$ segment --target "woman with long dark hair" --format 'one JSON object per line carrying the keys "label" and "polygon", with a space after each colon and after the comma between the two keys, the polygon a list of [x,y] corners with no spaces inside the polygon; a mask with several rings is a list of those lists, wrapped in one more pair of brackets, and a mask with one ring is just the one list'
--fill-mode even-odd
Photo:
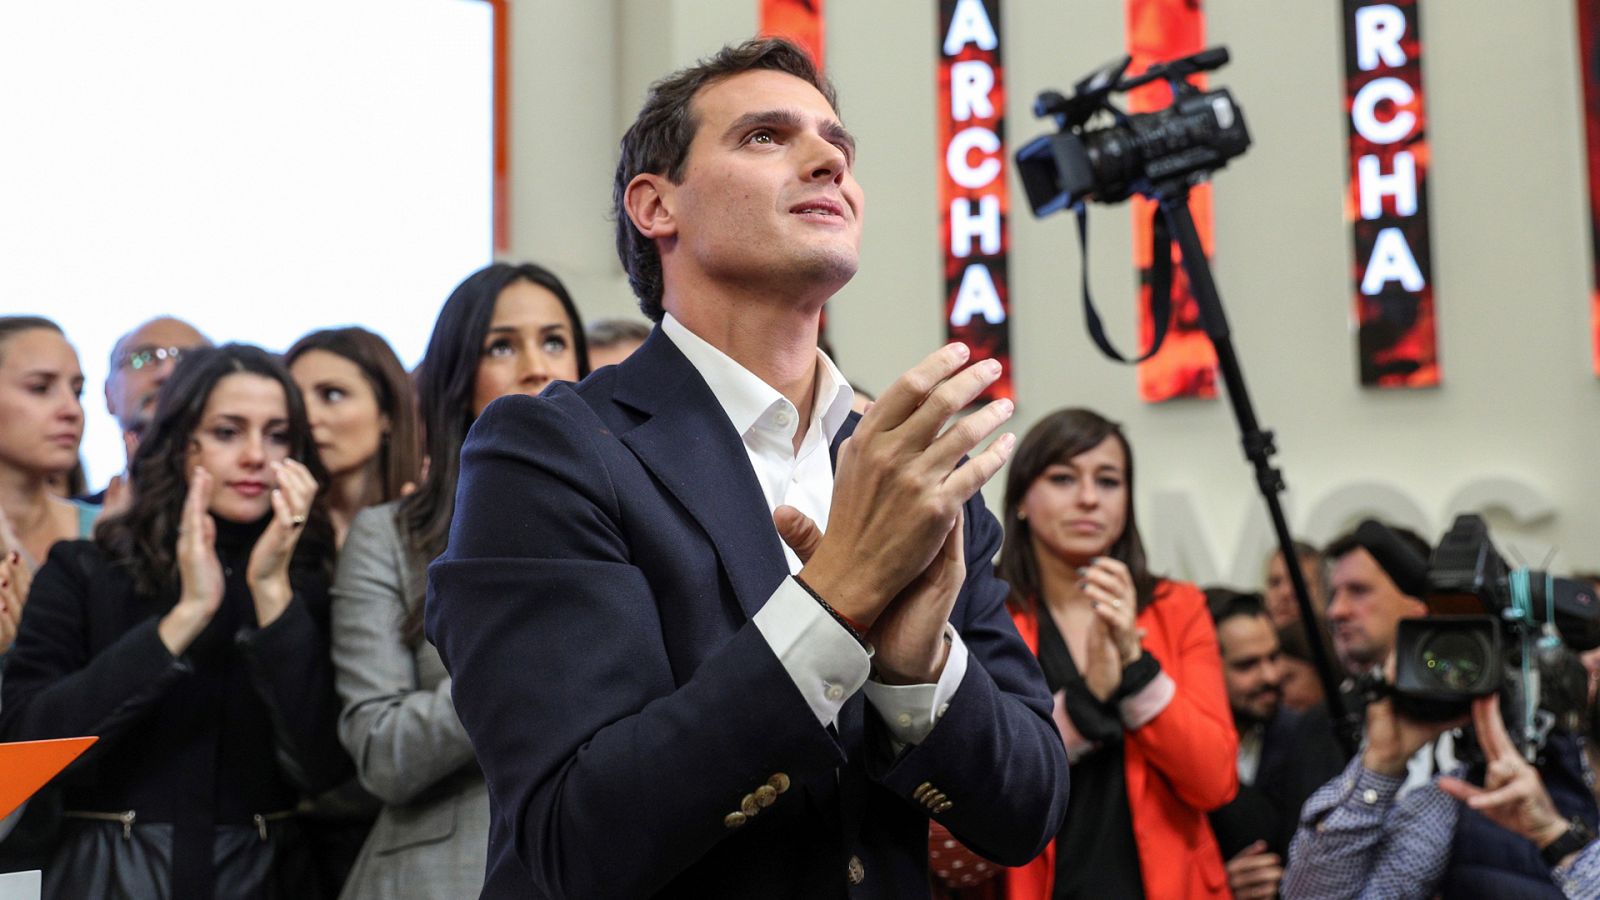
{"label": "woman with long dark hair", "polygon": [[1222,677],[1220,654],[1203,594],[1193,585],[1160,578],[1149,570],[1134,513],[1132,452],[1120,426],[1087,409],[1063,409],[1044,418],[1022,440],[1010,464],[1005,497],[1005,537],[997,569],[1014,591],[1009,602],[1019,631],[1036,654],[1056,700],[1056,715],[1074,771],[1068,815],[1056,840],[1031,865],[1007,872],[1007,895],[1013,898],[1201,898],[1229,896],[1222,858],[1204,813],[1229,802],[1237,791],[1236,737]]}
{"label": "woman with long dark hair", "polygon": [[364,508],[398,499],[415,487],[421,472],[421,448],[415,397],[410,378],[387,341],[370,331],[354,326],[315,331],[302,337],[284,355],[284,360],[303,394],[319,456],[331,479],[327,494],[328,513],[335,530],[336,544],[342,546],[352,518]]}
{"label": "woman with long dark hair", "polygon": [[454,898],[481,891],[486,865],[489,810],[486,786],[450,697],[451,682],[435,650],[421,634],[426,565],[445,549],[453,510],[461,445],[471,424],[490,402],[509,393],[536,394],[553,380],[577,381],[589,372],[582,321],[570,296],[555,275],[538,266],[497,263],[471,275],[452,293],[439,314],[426,354],[415,375],[430,464],[418,490],[399,500],[357,514],[340,558],[334,591],[333,634],[338,690],[345,704],[338,732],[356,764],[361,783],[386,803],[346,885],[344,898]]}
{"label": "woman with long dark hair", "polygon": [[45,896],[55,898],[140,897],[310,897],[292,811],[300,794],[324,790],[350,770],[335,733],[337,710],[325,634],[331,533],[317,498],[322,475],[298,389],[275,355],[237,344],[187,352],[159,394],[155,414],[130,466],[133,499],[125,512],[101,522],[95,540],[58,543],[34,580],[28,610],[7,669],[0,729],[9,740],[98,735],[101,740],[63,776],[63,839],[45,873]]}

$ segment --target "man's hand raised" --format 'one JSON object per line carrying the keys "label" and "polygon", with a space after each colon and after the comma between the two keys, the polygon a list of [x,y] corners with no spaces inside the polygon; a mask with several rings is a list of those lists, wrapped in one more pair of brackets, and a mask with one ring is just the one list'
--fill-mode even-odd
{"label": "man's hand raised", "polygon": [[1014,408],[1009,400],[996,401],[948,427],[944,427],[1001,375],[1000,365],[990,359],[966,366],[970,351],[962,344],[950,344],[929,356],[890,385],[840,448],[827,533],[820,538],[801,572],[802,579],[840,613],[870,629],[892,600],[932,565],[956,523],[961,507],[1001,468],[1014,446],[1014,437],[1005,433],[958,468],[957,464],[1010,417]]}

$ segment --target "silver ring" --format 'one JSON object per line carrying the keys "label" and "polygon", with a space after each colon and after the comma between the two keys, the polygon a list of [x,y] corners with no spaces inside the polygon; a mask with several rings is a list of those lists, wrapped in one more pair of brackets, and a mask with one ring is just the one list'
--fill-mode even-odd
{"label": "silver ring", "polygon": [[291,521],[292,526],[297,527],[304,525],[307,520],[307,516],[303,514],[292,516]]}

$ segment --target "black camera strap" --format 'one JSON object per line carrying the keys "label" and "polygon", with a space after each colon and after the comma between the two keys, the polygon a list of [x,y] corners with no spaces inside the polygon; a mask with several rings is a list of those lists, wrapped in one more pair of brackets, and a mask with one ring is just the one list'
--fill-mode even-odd
{"label": "black camera strap", "polygon": [[1092,302],[1089,283],[1089,270],[1087,250],[1087,206],[1080,201],[1075,208],[1080,239],[1083,305],[1087,326],[1091,337],[1105,356],[1121,363],[1140,363],[1152,357],[1161,347],[1167,332],[1171,317],[1172,253],[1173,243],[1165,216],[1159,204],[1152,209],[1152,259],[1150,271],[1150,313],[1154,321],[1154,331],[1150,348],[1136,359],[1130,360],[1117,351],[1106,336],[1102,322]]}

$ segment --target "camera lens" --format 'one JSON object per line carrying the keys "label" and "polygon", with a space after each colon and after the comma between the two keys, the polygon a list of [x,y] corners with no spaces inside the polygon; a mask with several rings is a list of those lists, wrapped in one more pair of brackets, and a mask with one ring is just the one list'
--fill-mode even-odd
{"label": "camera lens", "polygon": [[1474,634],[1446,631],[1426,639],[1420,649],[1423,671],[1441,687],[1457,691],[1472,691],[1480,684],[1489,665],[1489,648]]}

